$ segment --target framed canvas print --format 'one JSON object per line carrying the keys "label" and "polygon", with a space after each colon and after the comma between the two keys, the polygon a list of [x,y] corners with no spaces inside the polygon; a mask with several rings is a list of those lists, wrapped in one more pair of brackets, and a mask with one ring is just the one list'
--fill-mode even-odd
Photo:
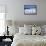
{"label": "framed canvas print", "polygon": [[24,14],[27,15],[37,15],[37,5],[24,5]]}

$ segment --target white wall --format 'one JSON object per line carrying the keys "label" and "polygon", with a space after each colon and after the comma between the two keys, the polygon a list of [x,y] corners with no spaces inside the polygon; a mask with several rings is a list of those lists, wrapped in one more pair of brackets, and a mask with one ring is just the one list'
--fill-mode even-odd
{"label": "white wall", "polygon": [[[0,4],[6,4],[7,6],[7,10],[8,14],[6,15],[6,19],[9,20],[24,21],[46,21],[46,0],[0,0]],[[36,4],[37,6],[37,15],[33,15],[27,16],[29,15],[24,15],[24,5],[26,4],[30,4],[28,5],[32,4]]]}

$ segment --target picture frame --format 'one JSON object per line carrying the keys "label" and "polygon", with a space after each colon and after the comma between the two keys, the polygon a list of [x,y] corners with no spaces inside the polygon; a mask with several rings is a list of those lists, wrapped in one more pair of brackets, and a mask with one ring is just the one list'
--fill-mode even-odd
{"label": "picture frame", "polygon": [[37,5],[24,5],[24,15],[37,15]]}

